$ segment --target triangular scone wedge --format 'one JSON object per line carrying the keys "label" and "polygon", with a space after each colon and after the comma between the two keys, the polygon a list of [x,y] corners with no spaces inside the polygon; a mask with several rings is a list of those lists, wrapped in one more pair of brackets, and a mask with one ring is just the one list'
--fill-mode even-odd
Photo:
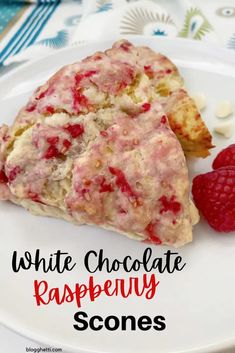
{"label": "triangular scone wedge", "polygon": [[154,103],[146,112],[140,107],[134,116],[122,111],[118,108],[107,108],[100,112],[72,117],[64,113],[58,113],[44,120],[40,118],[17,138],[7,154],[4,166],[9,192],[9,199],[25,207],[34,213],[64,218],[79,224],[89,224],[111,229],[135,239],[152,243],[179,246],[192,241],[192,226],[195,221],[195,209],[190,209],[188,172],[184,155],[180,144],[171,129],[159,103]]}
{"label": "triangular scone wedge", "polygon": [[180,246],[192,240],[192,225],[198,221],[197,209],[189,202],[189,184],[187,166],[181,145],[169,126],[167,117],[159,100],[149,96],[154,87],[148,77],[144,72],[145,68],[138,61],[137,50],[128,43],[119,43],[105,53],[97,53],[79,63],[66,66],[35,92],[27,105],[19,113],[14,124],[9,128],[5,125],[0,130],[0,198],[10,200],[25,207],[34,213],[64,218],[79,224],[91,224],[115,230],[138,240]]}

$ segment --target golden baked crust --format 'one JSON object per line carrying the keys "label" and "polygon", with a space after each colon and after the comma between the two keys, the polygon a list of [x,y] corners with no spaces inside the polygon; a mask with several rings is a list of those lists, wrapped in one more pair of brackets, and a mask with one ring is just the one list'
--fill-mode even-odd
{"label": "golden baked crust", "polygon": [[212,138],[192,98],[188,96],[187,92],[185,90],[181,89],[172,93],[167,100],[165,107],[165,110],[169,120],[170,125],[179,140],[184,151],[187,156],[197,157],[201,157],[205,158],[210,154],[209,149],[213,147],[212,142]]}

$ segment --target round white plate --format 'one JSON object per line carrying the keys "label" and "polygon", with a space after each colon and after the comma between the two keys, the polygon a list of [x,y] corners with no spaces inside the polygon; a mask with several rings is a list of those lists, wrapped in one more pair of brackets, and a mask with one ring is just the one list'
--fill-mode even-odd
{"label": "round white plate", "polygon": [[[92,303],[85,299],[80,310],[87,312],[89,316],[98,315],[105,317],[112,314],[118,316],[130,314],[135,316],[148,315],[152,318],[157,315],[165,315],[167,327],[162,333],[152,329],[148,331],[108,331],[104,329],[97,332],[90,330],[79,332],[73,328],[75,312],[79,310],[75,304],[54,305],[36,307],[33,295],[33,279],[47,279],[50,285],[62,287],[64,283],[87,282],[88,274],[83,265],[83,258],[88,250],[104,249],[104,254],[111,259],[122,259],[126,254],[139,259],[147,245],[133,241],[113,232],[85,226],[80,227],[58,220],[32,216],[23,209],[7,203],[1,203],[0,208],[1,239],[0,258],[1,277],[0,302],[1,322],[24,335],[46,344],[66,349],[72,352],[121,353],[218,352],[235,347],[235,255],[235,234],[220,234],[213,231],[202,221],[195,228],[193,242],[178,251],[186,263],[185,269],[179,273],[158,275],[160,282],[155,299],[148,301],[144,298],[130,297],[125,300],[119,297],[101,297]],[[207,98],[207,106],[203,116],[211,130],[220,121],[214,116],[215,104],[222,99],[228,99],[235,105],[235,53],[192,41],[140,37],[131,39],[137,45],[147,45],[167,55],[178,65],[190,93],[203,92]],[[63,65],[79,60],[97,50],[103,50],[111,46],[111,41],[105,41],[59,51],[52,56],[27,64],[0,79],[0,92],[1,122],[11,123],[18,110],[27,100],[33,89],[42,83],[54,72]],[[11,260],[14,249],[21,255],[27,250],[33,254],[38,247],[45,258],[58,249],[69,252],[78,265],[72,272],[62,274],[52,273],[46,274],[32,270],[15,273],[11,270]],[[189,162],[191,176],[211,169],[211,162],[218,151],[234,141],[235,133],[231,139],[214,136],[215,147],[210,158]],[[129,277],[123,270],[109,275],[104,272],[95,274],[95,280],[102,283],[104,279]],[[162,256],[168,248],[152,246],[154,257]],[[142,275],[141,271],[137,273],[131,273],[131,276]]]}

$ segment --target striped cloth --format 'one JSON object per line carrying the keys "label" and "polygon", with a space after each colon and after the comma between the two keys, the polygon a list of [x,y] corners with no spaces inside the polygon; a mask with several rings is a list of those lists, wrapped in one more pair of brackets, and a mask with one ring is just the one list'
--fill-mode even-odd
{"label": "striped cloth", "polygon": [[[6,44],[1,51],[0,56],[0,65],[10,56],[14,55],[18,53],[22,50],[32,45],[33,45],[48,21],[60,3],[60,0],[50,1],[41,1],[34,5],[30,5],[26,3],[14,2],[8,2],[0,6],[1,6],[1,15],[0,15],[3,20],[7,21],[6,17],[8,14],[9,24],[15,16],[22,16],[21,20],[18,26],[16,25],[11,34],[11,38]],[[2,32],[4,29],[2,27]]]}
{"label": "striped cloth", "polygon": [[70,0],[65,1],[57,0],[7,0],[0,0],[0,65],[8,64],[8,59],[13,57],[26,49],[35,45],[40,45],[44,47],[55,49],[62,47],[68,44],[72,30],[77,23],[81,16],[82,10],[82,4],[81,0]]}
{"label": "striped cloth", "polygon": [[235,0],[82,0],[0,0],[0,74],[5,72],[13,66],[25,61],[40,58],[60,48],[90,40],[101,40],[105,38],[115,38],[127,35],[152,35],[157,36],[180,37],[213,42],[221,46],[235,49]]}

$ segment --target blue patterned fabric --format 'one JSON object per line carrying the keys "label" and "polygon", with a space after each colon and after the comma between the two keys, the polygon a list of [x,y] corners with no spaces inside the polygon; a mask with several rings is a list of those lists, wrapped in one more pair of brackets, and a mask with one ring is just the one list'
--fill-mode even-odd
{"label": "blue patterned fabric", "polygon": [[90,40],[100,40],[106,38],[129,35],[146,35],[176,37],[180,37],[212,42],[235,50],[235,31],[234,27],[235,15],[235,7],[234,0],[226,0],[226,5],[222,0],[212,1],[208,7],[208,1],[202,0],[176,0],[172,1],[150,0],[88,0],[44,0],[0,0],[0,65],[5,67],[11,64],[39,58],[65,46],[83,43]]}
{"label": "blue patterned fabric", "polygon": [[[53,1],[46,1],[43,5],[40,0],[37,5],[33,9],[32,11],[25,20],[20,27],[1,52],[0,57],[0,64],[2,64],[9,56],[14,55],[21,51],[23,49],[28,47],[34,43],[47,22],[59,4],[61,0],[57,0]],[[11,8],[12,4],[8,7]],[[11,11],[8,12],[11,13]]]}
{"label": "blue patterned fabric", "polygon": [[27,5],[23,2],[10,2],[10,3],[7,1],[0,1],[0,34],[2,33],[12,19]]}

